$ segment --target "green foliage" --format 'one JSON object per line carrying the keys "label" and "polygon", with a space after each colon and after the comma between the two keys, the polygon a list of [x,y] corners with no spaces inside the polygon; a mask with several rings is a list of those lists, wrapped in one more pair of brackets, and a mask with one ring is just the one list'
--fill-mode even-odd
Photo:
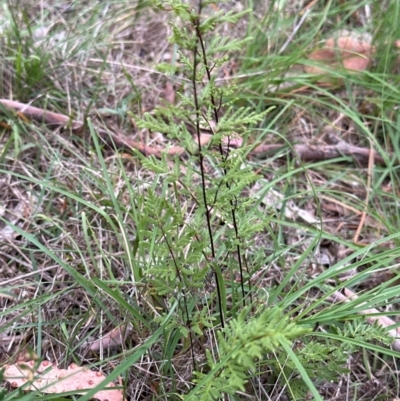
{"label": "green foliage", "polygon": [[267,355],[270,351],[281,353],[281,343],[291,344],[292,339],[300,337],[311,331],[307,328],[300,327],[281,314],[280,310],[276,308],[266,310],[258,316],[249,316],[249,311],[245,307],[239,315],[237,319],[233,319],[223,331],[217,333],[219,352],[219,360],[215,363],[209,351],[207,357],[210,373],[197,373],[196,381],[197,385],[183,400],[211,400],[220,398],[225,394],[233,394],[237,391],[245,391],[245,386],[250,376],[258,370],[259,363],[268,359]]}
{"label": "green foliage", "polygon": [[28,16],[26,10],[22,9],[17,5],[5,4],[4,11],[7,16],[9,23],[3,39],[2,47],[7,51],[7,60],[11,65],[13,71],[14,94],[19,100],[25,100],[41,86],[45,86],[49,87],[51,84],[47,74],[49,67],[50,54],[45,50],[41,49],[46,46],[34,40],[33,25]]}
{"label": "green foliage", "polygon": [[[356,319],[351,321],[346,322],[343,326],[336,325],[331,327],[332,332],[341,336],[344,338],[353,339],[359,342],[378,342],[384,344],[388,346],[393,342],[393,338],[387,334],[387,330],[384,326],[379,326],[376,322],[372,325],[367,323],[362,319]],[[353,352],[358,348],[351,343],[345,342],[341,346],[342,351],[349,353]]]}
{"label": "green foliage", "polygon": [[[343,341],[327,339],[315,339],[311,336],[306,336],[296,348],[298,358],[302,366],[308,375],[315,383],[328,382],[334,383],[338,381],[341,375],[350,373],[346,365],[349,356],[362,349],[361,347],[345,340],[348,339],[356,339],[359,345],[365,342],[377,342],[389,345],[394,341],[387,333],[385,328],[375,325],[366,324],[363,318],[358,319],[346,322],[341,326],[332,326],[331,330],[340,335]],[[309,390],[302,379],[294,377],[289,384],[294,400],[302,400]],[[291,377],[296,376],[297,369],[292,360],[288,359],[286,355],[278,353],[278,361],[280,366],[284,366],[283,372],[285,377]]]}

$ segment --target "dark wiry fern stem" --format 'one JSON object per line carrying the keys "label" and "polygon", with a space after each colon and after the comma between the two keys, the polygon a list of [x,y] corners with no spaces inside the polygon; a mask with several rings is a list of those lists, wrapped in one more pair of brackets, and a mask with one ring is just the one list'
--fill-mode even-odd
{"label": "dark wiry fern stem", "polygon": [[[201,48],[201,53],[207,76],[208,82],[211,82],[211,68],[209,67],[205,47],[200,28],[200,21],[198,16],[198,18],[195,23],[196,35]],[[240,245],[236,244],[236,250],[239,267],[243,307],[246,304],[245,299],[244,280],[243,273],[243,264]],[[235,232],[235,236],[238,241],[240,240],[236,215],[236,207],[237,199],[234,200],[236,201],[230,200],[232,222]],[[217,126],[219,122],[219,112],[220,106],[217,106],[217,103],[213,94],[211,92],[210,96],[215,122]],[[224,166],[230,152],[229,142],[227,147],[226,154],[223,149],[221,140],[219,143],[219,150]],[[227,171],[226,167],[223,167],[223,171],[224,175],[227,175]],[[201,0],[199,2],[199,16],[201,13]],[[229,182],[226,182],[227,189],[229,190],[230,186]],[[213,129],[210,125],[209,129],[213,132]],[[199,149],[201,155],[200,143],[199,141]],[[196,69],[196,63],[194,63],[194,69]],[[250,299],[252,304],[251,294],[250,290]],[[196,51],[195,56],[196,58]]]}
{"label": "dark wiry fern stem", "polygon": [[[185,293],[183,293],[184,308],[186,315],[186,320],[188,320],[184,323],[188,326],[189,332],[189,337],[191,353],[193,369],[194,371],[196,368],[196,363],[194,354],[194,350],[192,334],[191,328],[192,324],[187,304],[187,298]],[[162,226],[159,226],[163,234],[164,239],[166,243],[174,265],[176,270],[179,281],[183,287],[184,283],[175,255],[166,235]]]}
{"label": "dark wiry fern stem", "polygon": [[[213,235],[211,223],[211,208],[208,204],[206,182],[205,177],[204,158],[201,140],[201,135],[200,122],[201,112],[198,99],[197,76],[197,71],[198,61],[197,56],[198,42],[202,43],[201,36],[197,36],[197,40],[196,45],[193,50],[193,68],[192,83],[194,95],[194,100],[196,112],[196,122],[195,120],[196,132],[199,152],[201,179],[202,191],[208,232],[209,234],[211,250],[213,261],[216,262],[216,255]],[[213,269],[216,283],[218,299],[218,304],[220,315],[221,328],[225,328],[225,317],[223,316],[223,312],[221,290],[219,279],[214,266]],[[202,6],[202,2],[199,0],[199,14],[193,22],[194,27],[197,33],[199,30],[200,18]]]}

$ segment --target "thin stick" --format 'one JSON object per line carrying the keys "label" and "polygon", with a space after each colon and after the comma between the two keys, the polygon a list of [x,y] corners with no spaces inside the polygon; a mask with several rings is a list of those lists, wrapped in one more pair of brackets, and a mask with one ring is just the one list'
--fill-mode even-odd
{"label": "thin stick", "polygon": [[371,191],[371,187],[373,170],[374,162],[374,152],[372,142],[370,139],[370,150],[368,162],[367,179],[367,189],[365,203],[364,207],[358,227],[353,240],[355,244],[360,245],[366,245],[363,243],[359,242],[359,237],[363,227],[365,223],[368,207],[370,193]]}

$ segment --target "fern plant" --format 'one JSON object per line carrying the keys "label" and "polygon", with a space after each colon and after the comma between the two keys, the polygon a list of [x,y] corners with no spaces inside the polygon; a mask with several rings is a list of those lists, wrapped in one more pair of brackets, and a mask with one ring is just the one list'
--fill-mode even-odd
{"label": "fern plant", "polygon": [[[218,71],[228,58],[228,54],[244,45],[245,40],[234,39],[219,46],[214,31],[216,25],[235,23],[243,14],[219,13],[201,19],[202,3],[196,11],[182,1],[169,1],[159,6],[172,11],[179,17],[179,25],[173,25],[171,41],[179,47],[180,73],[191,82],[191,86],[179,92],[180,106],[161,107],[137,120],[139,127],[166,134],[170,140],[185,145],[191,156],[186,162],[176,158],[173,167],[169,166],[166,159],[142,158],[143,165],[158,174],[164,186],[162,198],[156,191],[148,191],[143,199],[147,217],[153,218],[151,230],[156,226],[161,237],[157,252],[165,252],[159,260],[165,260],[166,255],[170,256],[171,266],[155,266],[148,272],[161,280],[155,284],[156,291],[164,293],[175,287],[175,282],[178,277],[180,290],[204,287],[204,280],[211,272],[216,286],[219,322],[223,329],[228,318],[223,273],[237,267],[240,274],[241,289],[240,296],[243,302],[246,296],[244,285],[246,269],[243,257],[244,246],[263,225],[255,223],[255,216],[248,215],[252,201],[242,195],[243,189],[258,178],[244,162],[249,146],[233,149],[229,142],[235,135],[246,139],[252,125],[262,120],[265,114],[245,109],[235,109],[232,105],[223,103],[225,96],[232,93],[232,89],[217,85]],[[205,129],[212,133],[208,145],[203,141]],[[209,46],[208,37],[213,37],[213,47]]]}
{"label": "fern plant", "polygon": [[[254,313],[253,291],[250,284],[252,273],[244,257],[259,231],[264,229],[269,223],[267,219],[261,219],[254,209],[255,200],[246,195],[246,189],[259,178],[246,161],[251,145],[248,140],[254,126],[266,118],[268,111],[260,112],[245,108],[239,108],[224,99],[234,97],[235,87],[220,85],[217,81],[223,67],[251,38],[229,38],[219,35],[219,29],[236,23],[247,11],[238,13],[218,11],[207,2],[199,1],[196,6],[188,2],[171,0],[157,3],[161,10],[175,13],[176,23],[172,25],[171,41],[178,50],[179,65],[160,64],[158,68],[165,72],[178,74],[184,84],[178,91],[179,105],[162,105],[153,112],[134,117],[139,128],[165,134],[170,142],[186,147],[187,157],[174,157],[173,164],[167,156],[159,159],[138,154],[144,167],[156,173],[154,184],[144,189],[138,202],[141,211],[137,225],[141,228],[137,239],[141,262],[135,268],[151,288],[150,303],[160,312],[159,321],[165,316],[170,305],[178,303],[177,313],[171,316],[165,337],[164,352],[165,364],[171,376],[174,353],[178,348],[183,352],[190,348],[192,364],[196,384],[186,398],[214,399],[243,390],[246,383],[264,354],[281,348],[281,343],[289,344],[292,339],[304,334],[309,329],[298,326],[282,316],[280,309],[270,309],[261,313]],[[231,144],[238,138],[242,141],[240,148]],[[203,351],[211,346],[213,350]],[[208,142],[203,141],[208,134]]]}

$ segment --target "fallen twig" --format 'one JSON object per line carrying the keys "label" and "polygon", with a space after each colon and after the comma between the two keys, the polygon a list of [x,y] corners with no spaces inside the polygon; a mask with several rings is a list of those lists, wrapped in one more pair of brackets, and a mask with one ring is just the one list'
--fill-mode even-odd
{"label": "fallen twig", "polygon": [[[334,145],[327,145],[323,144],[313,145],[297,144],[292,147],[292,153],[305,162],[314,162],[328,160],[345,156],[347,157],[351,157],[357,161],[360,165],[367,166],[370,154],[371,151],[375,164],[385,165],[385,159],[373,150],[348,144],[342,141]],[[271,145],[260,145],[254,148],[251,154],[258,154],[276,152],[283,148],[284,145],[275,144]]]}
{"label": "fallen twig", "polygon": [[15,101],[4,99],[0,99],[0,104],[10,110],[18,112],[16,113],[21,113],[25,116],[31,119],[39,122],[43,122],[48,125],[53,126],[65,126],[70,125],[72,129],[76,130],[83,128],[83,123],[78,121],[74,120],[67,116],[62,114],[49,111],[22,103]]}

